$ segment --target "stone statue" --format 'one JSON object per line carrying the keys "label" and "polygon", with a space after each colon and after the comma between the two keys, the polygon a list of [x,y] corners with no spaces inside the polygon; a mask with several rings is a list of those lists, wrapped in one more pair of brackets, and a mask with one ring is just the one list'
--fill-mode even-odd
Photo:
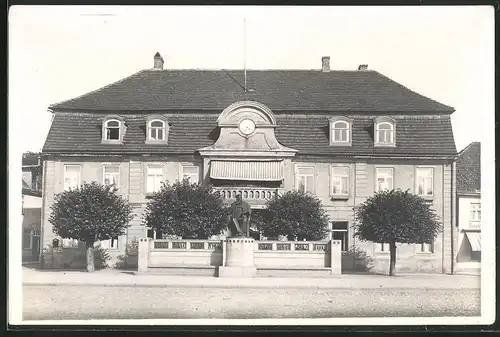
{"label": "stone statue", "polygon": [[245,237],[249,237],[249,227],[250,222],[251,210],[250,205],[244,201],[242,199],[241,195],[237,195],[235,200],[231,205],[231,222],[230,226],[231,236]]}

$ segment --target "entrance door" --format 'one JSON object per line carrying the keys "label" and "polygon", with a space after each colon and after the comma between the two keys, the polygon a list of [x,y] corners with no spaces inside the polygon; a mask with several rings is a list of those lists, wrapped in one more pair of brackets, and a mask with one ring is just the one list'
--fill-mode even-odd
{"label": "entrance door", "polygon": [[40,231],[38,230],[32,230],[32,261],[37,261],[39,260],[40,246]]}

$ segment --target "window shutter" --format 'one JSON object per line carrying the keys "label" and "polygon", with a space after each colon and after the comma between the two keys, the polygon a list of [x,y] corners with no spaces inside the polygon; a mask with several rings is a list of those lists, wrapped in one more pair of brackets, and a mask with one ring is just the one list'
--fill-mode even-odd
{"label": "window shutter", "polygon": [[96,171],[98,171],[97,176],[97,181],[99,184],[103,184],[104,180],[103,181],[104,175],[104,165],[101,165],[100,169],[98,170]]}

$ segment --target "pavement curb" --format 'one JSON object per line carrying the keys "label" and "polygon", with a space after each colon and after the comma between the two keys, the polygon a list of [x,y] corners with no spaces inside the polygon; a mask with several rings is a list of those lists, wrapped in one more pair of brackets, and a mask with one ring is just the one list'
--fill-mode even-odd
{"label": "pavement curb", "polygon": [[407,291],[417,290],[422,291],[427,291],[440,290],[438,291],[450,290],[479,291],[480,287],[403,287],[399,286],[395,287],[388,286],[370,287],[342,286],[335,285],[329,286],[294,285],[248,285],[204,284],[150,284],[132,283],[116,284],[97,283],[93,284],[87,283],[65,282],[24,282],[23,286],[68,286],[91,287],[119,287],[158,288],[204,288],[247,289],[299,289],[322,290],[360,290],[364,291],[369,290],[384,290]]}

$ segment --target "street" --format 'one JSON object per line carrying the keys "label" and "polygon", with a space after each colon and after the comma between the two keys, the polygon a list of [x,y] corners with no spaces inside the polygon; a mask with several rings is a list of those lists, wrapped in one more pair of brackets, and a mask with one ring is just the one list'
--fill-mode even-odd
{"label": "street", "polygon": [[336,290],[300,289],[261,289],[183,288],[123,287],[58,286],[24,286],[23,291],[23,320],[104,319],[175,319],[198,318],[244,319],[273,318],[325,318],[348,317],[377,317],[390,316],[399,317],[480,316],[480,291],[471,289],[455,290],[423,289],[372,289],[362,290],[340,289]]}

